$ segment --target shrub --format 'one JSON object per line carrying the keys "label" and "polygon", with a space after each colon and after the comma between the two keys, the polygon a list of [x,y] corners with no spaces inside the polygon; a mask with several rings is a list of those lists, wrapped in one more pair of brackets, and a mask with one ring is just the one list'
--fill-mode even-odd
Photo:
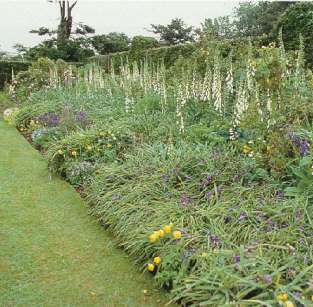
{"label": "shrub", "polygon": [[31,64],[30,62],[12,61],[5,61],[1,60],[0,63],[0,89],[3,89],[6,83],[8,83],[12,81],[12,71],[13,71],[15,75],[22,71],[26,71]]}

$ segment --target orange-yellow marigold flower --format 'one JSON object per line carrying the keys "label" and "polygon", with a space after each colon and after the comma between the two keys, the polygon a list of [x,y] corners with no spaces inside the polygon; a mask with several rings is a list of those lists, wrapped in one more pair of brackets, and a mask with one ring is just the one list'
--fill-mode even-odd
{"label": "orange-yellow marigold flower", "polygon": [[172,225],[165,225],[163,228],[164,232],[168,234],[169,233],[171,233],[172,229]]}
{"label": "orange-yellow marigold flower", "polygon": [[288,294],[286,293],[282,293],[277,296],[277,300],[285,302],[288,300]]}
{"label": "orange-yellow marigold flower", "polygon": [[182,237],[182,233],[179,231],[174,231],[173,233],[173,237],[176,239],[180,239]]}
{"label": "orange-yellow marigold flower", "polygon": [[158,234],[154,233],[149,236],[149,241],[153,243],[157,241],[159,237]]}
{"label": "orange-yellow marigold flower", "polygon": [[164,237],[164,232],[161,228],[159,231],[158,229],[158,233],[159,237]]}
{"label": "orange-yellow marigold flower", "polygon": [[153,272],[155,268],[154,264],[150,263],[147,265],[147,270],[151,272]]}
{"label": "orange-yellow marigold flower", "polygon": [[155,256],[153,262],[157,265],[159,265],[161,262],[161,258],[157,256],[156,258]]}

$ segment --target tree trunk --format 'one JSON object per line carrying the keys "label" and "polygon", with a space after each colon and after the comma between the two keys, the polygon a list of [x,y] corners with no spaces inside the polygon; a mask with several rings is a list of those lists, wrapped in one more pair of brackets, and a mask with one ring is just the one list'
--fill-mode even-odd
{"label": "tree trunk", "polygon": [[58,3],[59,3],[60,11],[60,21],[57,32],[57,46],[59,47],[63,45],[70,37],[71,33],[73,20],[72,15],[72,10],[76,4],[77,0],[73,2],[74,3],[70,5],[70,0],[59,0]]}

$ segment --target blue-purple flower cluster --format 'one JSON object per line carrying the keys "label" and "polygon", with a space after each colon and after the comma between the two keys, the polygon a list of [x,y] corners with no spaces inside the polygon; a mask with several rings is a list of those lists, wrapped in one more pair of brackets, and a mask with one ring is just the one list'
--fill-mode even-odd
{"label": "blue-purple flower cluster", "polygon": [[43,114],[37,117],[37,120],[43,125],[50,128],[58,126],[60,122],[60,118],[56,113],[52,112],[48,112],[48,113]]}
{"label": "blue-purple flower cluster", "polygon": [[288,136],[292,143],[294,147],[296,147],[299,151],[300,156],[303,157],[309,154],[310,150],[310,141],[306,139],[302,138],[291,132],[291,133],[288,134]]}

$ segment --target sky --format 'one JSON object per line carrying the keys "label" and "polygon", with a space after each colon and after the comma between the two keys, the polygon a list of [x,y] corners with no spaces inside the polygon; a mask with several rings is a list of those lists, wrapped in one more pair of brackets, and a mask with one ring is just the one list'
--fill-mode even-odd
{"label": "sky", "polygon": [[[82,22],[91,26],[96,29],[96,34],[100,34],[112,32],[123,32],[131,37],[135,35],[153,35],[146,30],[152,24],[168,24],[170,20],[177,17],[183,19],[188,25],[199,26],[202,21],[206,18],[212,18],[231,14],[235,6],[238,5],[239,1],[193,1],[167,0],[169,1],[156,0],[152,1],[146,0],[137,1],[123,0],[79,0],[76,6],[73,10],[74,23]],[[0,0],[0,27],[1,31],[0,40],[0,50],[5,51],[14,52],[13,45],[19,43],[29,47],[39,43],[43,38],[35,34],[30,34],[29,30],[45,26],[49,28],[56,28],[58,23],[58,7],[56,3],[50,3],[46,0]]]}

